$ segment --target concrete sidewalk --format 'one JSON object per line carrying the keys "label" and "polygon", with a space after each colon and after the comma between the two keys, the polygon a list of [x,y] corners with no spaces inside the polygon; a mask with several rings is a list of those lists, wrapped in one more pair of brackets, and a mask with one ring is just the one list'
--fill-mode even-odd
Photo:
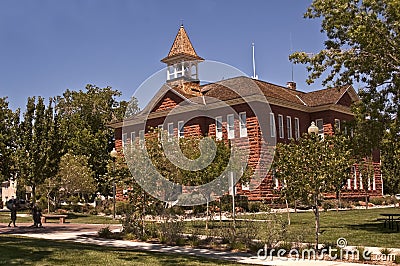
{"label": "concrete sidewalk", "polygon": [[[28,237],[55,240],[60,240],[71,241],[79,243],[121,248],[125,248],[133,250],[140,250],[153,252],[157,252],[198,256],[255,265],[280,265],[284,266],[289,265],[303,266],[310,265],[333,266],[359,266],[368,264],[347,263],[336,261],[292,260],[279,260],[275,257],[273,261],[269,259],[260,259],[253,255],[247,253],[211,250],[207,249],[184,247],[172,246],[168,246],[160,244],[122,240],[104,239],[96,237],[98,230],[109,225],[72,224],[53,224],[49,223],[42,228],[36,228],[30,227],[30,224],[20,224],[17,228],[7,227],[7,224],[0,224],[0,234],[10,234]],[[110,230],[120,230],[122,225],[110,225]]]}

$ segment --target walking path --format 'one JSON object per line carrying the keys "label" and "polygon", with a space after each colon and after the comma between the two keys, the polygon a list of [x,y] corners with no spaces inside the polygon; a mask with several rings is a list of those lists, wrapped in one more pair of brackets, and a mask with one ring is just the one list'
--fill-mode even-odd
{"label": "walking path", "polygon": [[48,223],[42,228],[34,228],[30,226],[32,224],[19,224],[18,227],[7,227],[7,224],[0,224],[0,234],[10,234],[28,237],[55,240],[64,240],[87,244],[93,244],[103,246],[123,248],[155,252],[170,253],[198,256],[222,260],[226,260],[255,265],[280,265],[284,266],[289,265],[304,266],[308,265],[335,266],[359,266],[368,264],[347,263],[336,261],[324,261],[302,260],[297,261],[291,260],[279,260],[275,257],[273,261],[269,258],[265,259],[261,259],[256,256],[247,253],[211,250],[198,248],[182,247],[143,242],[137,242],[124,240],[104,239],[96,237],[98,230],[106,226],[110,226],[110,230],[121,230],[121,225],[77,224],[62,224]]}

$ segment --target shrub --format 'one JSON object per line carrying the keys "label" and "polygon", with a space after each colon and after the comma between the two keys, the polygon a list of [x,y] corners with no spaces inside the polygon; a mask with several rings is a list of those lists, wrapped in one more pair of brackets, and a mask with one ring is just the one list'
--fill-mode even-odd
{"label": "shrub", "polygon": [[113,238],[111,237],[113,233],[111,231],[108,225],[107,227],[101,228],[98,232],[98,237],[105,238]]}
{"label": "shrub", "polygon": [[253,213],[260,212],[261,208],[261,202],[255,201],[257,202],[249,202],[249,212]]}
{"label": "shrub", "polygon": [[336,207],[335,201],[334,203],[332,200],[324,200],[322,204],[322,207],[324,211],[328,211],[326,210],[331,209],[335,207]]}
{"label": "shrub", "polygon": [[372,252],[367,249],[364,247],[356,247],[356,249],[358,252],[358,259],[361,261],[371,260],[371,258]]}
{"label": "shrub", "polygon": [[394,251],[391,249],[385,248],[381,248],[383,249],[380,249],[381,254],[386,255],[386,256],[392,253]]}
{"label": "shrub", "polygon": [[180,240],[181,236],[180,232],[182,232],[183,226],[183,222],[179,220],[169,217],[168,218],[159,224],[158,223],[159,229],[159,238],[161,243],[170,244],[177,244]]}
{"label": "shrub", "polygon": [[385,205],[385,203],[386,203],[384,198],[382,197],[373,197],[369,200],[372,204],[377,205]]}
{"label": "shrub", "polygon": [[109,208],[105,208],[107,209],[104,209],[104,214],[107,215],[111,215],[112,213],[112,212]]}

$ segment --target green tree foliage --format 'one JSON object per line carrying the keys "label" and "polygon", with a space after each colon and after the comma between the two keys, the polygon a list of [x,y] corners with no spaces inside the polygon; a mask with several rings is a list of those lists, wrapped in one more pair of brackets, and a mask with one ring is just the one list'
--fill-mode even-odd
{"label": "green tree foliage", "polygon": [[85,90],[73,91],[67,90],[62,96],[57,97],[56,108],[60,116],[60,129],[62,132],[63,146],[65,151],[75,155],[84,155],[88,157],[88,162],[95,174],[95,178],[98,189],[102,194],[107,195],[110,191],[106,178],[107,174],[107,165],[110,159],[109,152],[114,145],[114,131],[106,125],[112,121],[122,120],[127,104],[125,101],[119,102],[115,99],[121,95],[120,91],[114,90],[110,87],[102,88],[92,85],[87,85]]}
{"label": "green tree foliage", "polygon": [[57,167],[61,154],[56,116],[53,110],[53,100],[50,100],[47,108],[44,103],[44,99],[40,97],[37,98],[33,97],[28,99],[26,110],[23,116],[23,120],[20,124],[19,133],[19,140],[18,159],[22,180],[24,184],[30,186],[32,189],[33,202],[36,200],[36,187],[44,182],[48,178],[53,177],[57,172]]}
{"label": "green tree foliage", "polygon": [[19,110],[13,112],[8,106],[7,98],[0,98],[0,181],[4,181],[16,175],[17,169],[16,161],[17,161],[16,155],[17,143],[17,132],[19,124]]}
{"label": "green tree foliage", "polygon": [[[370,156],[373,149],[380,148],[382,153],[383,172],[384,180],[392,184],[398,183],[399,175],[393,177],[393,166],[400,164],[398,157],[399,150],[387,145],[395,140],[400,134],[399,120],[400,110],[400,10],[400,4],[398,0],[314,0],[305,15],[306,18],[321,20],[321,31],[326,34],[325,48],[316,54],[297,52],[291,55],[290,59],[297,63],[306,64],[309,73],[308,83],[312,83],[324,73],[328,74],[322,83],[341,86],[358,82],[365,87],[358,92],[361,100],[355,108],[356,120],[355,141],[354,148],[359,150],[359,154]],[[392,193],[397,192],[387,188],[386,191]],[[390,129],[390,136],[385,132]]]}
{"label": "green tree foliage", "polygon": [[61,190],[67,195],[89,195],[95,192],[96,188],[94,180],[94,173],[91,169],[88,164],[88,157],[83,155],[75,155],[68,153],[63,155],[60,162],[58,171],[57,175],[59,182]]}
{"label": "green tree foliage", "polygon": [[284,186],[283,193],[312,206],[315,218],[315,232],[316,248],[318,245],[318,240],[320,224],[320,218],[319,207],[325,193],[337,191],[338,187],[342,188],[344,181],[349,177],[348,170],[352,164],[351,159],[351,153],[347,148],[344,139],[338,136],[326,136],[323,141],[317,135],[306,135],[297,141],[293,141],[288,144],[278,144],[276,150],[273,166],[274,167],[276,176]]}

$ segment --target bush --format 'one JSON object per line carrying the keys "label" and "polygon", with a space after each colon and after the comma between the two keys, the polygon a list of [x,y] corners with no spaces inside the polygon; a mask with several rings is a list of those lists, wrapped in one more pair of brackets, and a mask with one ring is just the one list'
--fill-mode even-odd
{"label": "bush", "polygon": [[106,238],[110,239],[113,234],[110,229],[108,225],[107,227],[101,228],[98,232],[98,237],[105,238]]}
{"label": "bush", "polygon": [[261,208],[261,205],[262,203],[258,201],[254,201],[256,202],[249,202],[249,212],[253,213],[260,212]]}
{"label": "bush", "polygon": [[105,208],[107,209],[104,209],[104,214],[107,215],[111,215],[112,213],[112,212],[109,208]]}
{"label": "bush", "polygon": [[386,203],[384,198],[382,197],[373,197],[371,198],[370,198],[369,202],[370,202],[375,205],[385,205]]}
{"label": "bush", "polygon": [[179,241],[181,237],[182,239],[180,232],[181,234],[184,225],[182,221],[173,218],[167,217],[164,221],[159,224],[158,223],[159,229],[159,238],[161,243],[170,244],[177,244]]}
{"label": "bush", "polygon": [[324,200],[322,204],[322,207],[324,211],[328,211],[326,210],[331,209],[335,207],[336,207],[336,203],[331,200]]}

